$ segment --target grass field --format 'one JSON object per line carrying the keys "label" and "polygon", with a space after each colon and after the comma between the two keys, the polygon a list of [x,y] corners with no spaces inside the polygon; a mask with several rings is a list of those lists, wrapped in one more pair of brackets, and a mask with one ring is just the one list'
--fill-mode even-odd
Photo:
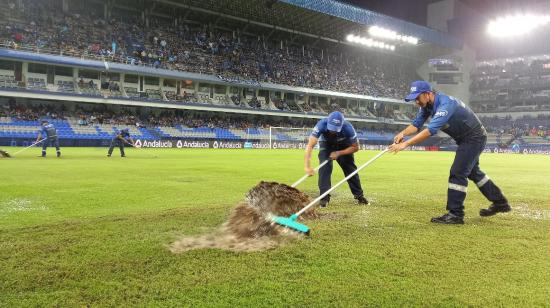
{"label": "grass field", "polygon": [[[173,255],[166,247],[181,235],[200,235],[214,230],[226,220],[230,211],[249,189],[261,180],[292,183],[302,175],[302,150],[190,150],[128,149],[128,158],[105,157],[106,149],[90,148],[64,148],[62,158],[38,158],[39,149],[28,150],[15,159],[0,159],[0,306],[291,306],[550,306],[550,156],[483,154],[480,166],[503,190],[514,208],[514,212],[489,218],[479,218],[478,210],[489,205],[471,182],[466,204],[466,224],[462,226],[433,225],[430,217],[444,213],[448,172],[454,153],[408,152],[384,156],[361,172],[362,185],[373,205],[364,207],[356,206],[347,186],[337,190],[328,208],[322,210],[329,218],[306,222],[312,229],[311,237],[271,250],[250,253],[208,249]],[[310,179],[299,187],[312,196],[316,194],[316,179]],[[366,161],[376,153],[366,150],[355,157],[359,163]],[[341,169],[335,168],[334,181],[342,178]]]}

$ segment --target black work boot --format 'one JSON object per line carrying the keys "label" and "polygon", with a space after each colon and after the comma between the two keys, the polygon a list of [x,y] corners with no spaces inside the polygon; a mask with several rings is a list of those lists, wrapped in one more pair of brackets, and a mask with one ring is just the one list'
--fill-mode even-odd
{"label": "black work boot", "polygon": [[319,204],[320,208],[326,208],[328,205],[329,201],[327,200],[320,200]]}
{"label": "black work boot", "polygon": [[61,156],[61,152],[58,151],[56,154],[58,158],[59,157]]}
{"label": "black work boot", "polygon": [[502,213],[511,211],[512,210],[509,204],[497,204],[493,203],[486,209],[481,209],[479,214],[483,217],[490,216],[492,216],[498,213]]}
{"label": "black work boot", "polygon": [[358,196],[360,197],[355,197],[355,198],[357,201],[359,205],[370,205],[370,202],[363,196]]}
{"label": "black work boot", "polygon": [[464,224],[464,221],[462,216],[460,216],[453,214],[449,212],[449,213],[443,215],[438,217],[433,217],[430,221],[434,223],[447,224]]}

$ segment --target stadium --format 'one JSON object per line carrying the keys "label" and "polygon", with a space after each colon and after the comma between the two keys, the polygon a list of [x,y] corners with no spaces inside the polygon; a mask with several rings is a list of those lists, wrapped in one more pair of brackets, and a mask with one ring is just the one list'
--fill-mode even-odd
{"label": "stadium", "polygon": [[325,0],[0,0],[0,172],[4,178],[0,187],[0,307],[49,306],[352,306],[547,306],[550,301],[550,192],[543,188],[550,183],[550,63],[550,2],[502,0],[335,1]]}

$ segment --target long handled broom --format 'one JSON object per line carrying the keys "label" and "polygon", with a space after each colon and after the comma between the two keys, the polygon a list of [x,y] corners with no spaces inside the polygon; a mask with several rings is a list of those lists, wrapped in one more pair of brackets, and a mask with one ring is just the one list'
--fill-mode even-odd
{"label": "long handled broom", "polygon": [[296,221],[298,217],[310,208],[335,189],[359,172],[364,168],[386,153],[388,150],[387,148],[379,153],[374,157],[359,167],[355,171],[351,173],[335,185],[315,199],[299,211],[289,217],[272,216],[271,219],[273,222],[296,231],[304,233],[309,236],[310,231],[309,227]]}
{"label": "long handled broom", "polygon": [[24,148],[11,155],[13,157],[22,152],[30,148],[35,146],[40,143],[46,140],[47,140],[47,138],[43,138],[45,139],[42,139],[32,144],[31,145]]}

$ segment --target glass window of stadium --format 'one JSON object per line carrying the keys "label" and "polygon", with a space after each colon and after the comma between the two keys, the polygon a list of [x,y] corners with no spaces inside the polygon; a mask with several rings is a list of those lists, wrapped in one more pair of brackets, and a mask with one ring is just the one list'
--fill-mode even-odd
{"label": "glass window of stadium", "polygon": [[258,95],[259,97],[267,99],[269,95],[269,91],[265,90],[259,90]]}
{"label": "glass window of stadium", "polygon": [[175,88],[177,83],[176,80],[170,79],[164,79],[163,82],[163,86],[166,87],[171,87]]}
{"label": "glass window of stadium", "polygon": [[11,61],[0,60],[0,70],[14,71],[15,69],[15,62]]}
{"label": "glass window of stadium", "polygon": [[89,79],[99,79],[99,73],[98,71],[84,70],[79,70],[78,75],[80,76],[78,77]]}
{"label": "glass window of stadium", "polygon": [[11,76],[17,81],[21,81],[22,77],[22,62],[16,62],[12,61],[0,60],[0,75],[4,75]]}
{"label": "glass window of stadium", "polygon": [[111,81],[120,81],[120,75],[119,73],[101,72],[101,80],[104,81],[108,82]]}
{"label": "glass window of stadium", "polygon": [[249,88],[247,88],[244,90],[245,98],[251,98],[255,96],[255,89]]}
{"label": "glass window of stadium", "polygon": [[47,72],[47,65],[34,63],[29,63],[28,66],[28,72],[31,73],[42,74],[46,74]]}
{"label": "glass window of stadium", "polygon": [[215,85],[214,88],[214,93],[217,94],[225,94],[226,92],[226,86],[222,85]]}
{"label": "glass window of stadium", "polygon": [[159,79],[160,78],[156,77],[145,76],[144,79],[144,83],[147,85],[153,85],[158,86],[159,84]]}
{"label": "glass window of stadium", "polygon": [[137,75],[128,74],[124,76],[124,82],[126,83],[130,83],[137,84],[139,79]]}
{"label": "glass window of stadium", "polygon": [[205,83],[199,83],[198,91],[201,93],[208,94],[210,94],[211,93],[212,85]]}
{"label": "glass window of stadium", "polygon": [[56,66],[55,65],[54,70],[55,75],[68,77],[72,77],[73,75],[73,69],[72,67]]}
{"label": "glass window of stadium", "polygon": [[292,93],[287,92],[286,94],[285,92],[285,101],[294,101],[295,99],[295,95],[296,94]]}
{"label": "glass window of stadium", "polygon": [[240,89],[237,87],[230,87],[230,94],[239,95]]}

